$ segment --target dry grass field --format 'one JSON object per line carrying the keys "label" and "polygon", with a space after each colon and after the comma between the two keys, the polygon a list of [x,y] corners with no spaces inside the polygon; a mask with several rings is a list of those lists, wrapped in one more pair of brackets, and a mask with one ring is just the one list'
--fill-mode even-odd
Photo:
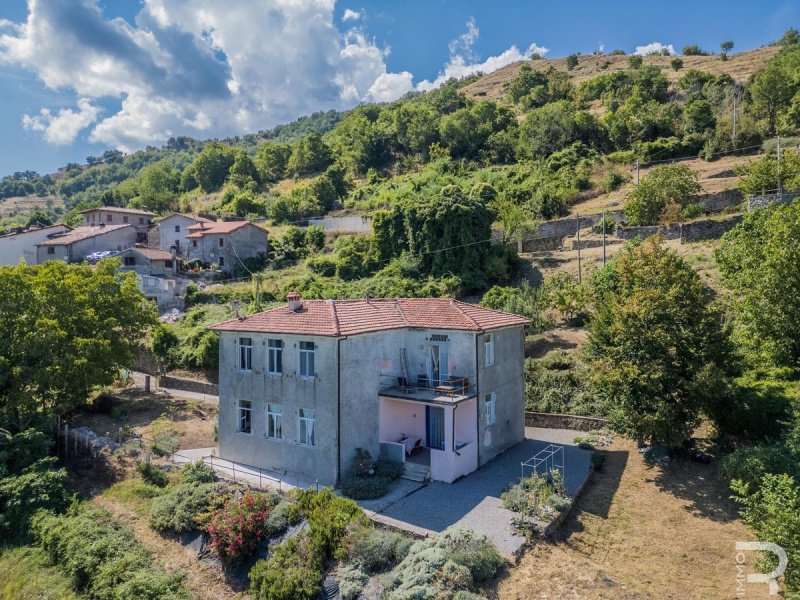
{"label": "dry grass field", "polygon": [[[779,50],[779,46],[767,46],[754,50],[730,55],[727,61],[722,61],[718,55],[704,56],[682,56],[683,68],[677,72],[671,68],[672,57],[658,56],[644,56],[644,64],[659,66],[672,84],[690,69],[702,70],[715,75],[728,74],[738,82],[744,82],[752,74],[762,69],[770,58]],[[581,55],[577,66],[571,71],[567,71],[565,58],[547,59],[527,61],[533,68],[544,70],[551,66],[558,70],[568,72],[575,84],[591,79],[601,74],[623,70],[628,67],[628,55]],[[516,76],[523,62],[517,62],[486,75],[464,87],[463,91],[474,98],[500,101],[504,100],[510,83]]]}
{"label": "dry grass field", "polygon": [[[678,460],[666,466],[651,466],[644,461],[631,441],[617,440],[607,450],[607,460],[602,472],[595,473],[572,513],[553,539],[536,541],[497,586],[497,598],[512,600],[635,600],[767,598],[767,585],[745,585],[745,596],[737,596],[735,541],[752,539],[752,535],[737,518],[735,507],[716,475],[716,466]],[[747,563],[752,570],[754,557],[748,554]]]}

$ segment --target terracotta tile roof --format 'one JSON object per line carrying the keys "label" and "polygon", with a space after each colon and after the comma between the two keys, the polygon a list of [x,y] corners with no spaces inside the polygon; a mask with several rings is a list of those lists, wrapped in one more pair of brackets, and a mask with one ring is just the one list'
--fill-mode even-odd
{"label": "terracotta tile roof", "polygon": [[91,213],[92,212],[102,210],[113,212],[151,216],[155,214],[148,211],[143,210],[126,208],[122,207],[106,206],[101,206],[95,208],[84,210],[79,212],[79,214]]}
{"label": "terracotta tile roof", "polygon": [[261,228],[253,223],[248,221],[227,221],[223,222],[217,222],[199,223],[188,227],[187,230],[191,232],[186,238],[199,238],[207,234],[227,234],[249,225]]}
{"label": "terracotta tile roof", "polygon": [[170,252],[143,246],[137,246],[123,250],[123,254],[129,251],[138,253],[149,260],[173,260],[172,254]]}
{"label": "terracotta tile roof", "polygon": [[190,214],[180,213],[175,212],[158,219],[155,223],[160,223],[174,216],[179,216],[184,217],[188,219],[193,220],[197,223],[214,223],[215,221],[207,218]]}
{"label": "terracotta tile roof", "polygon": [[45,241],[35,244],[38,246],[56,246],[67,245],[82,240],[101,235],[117,230],[128,227],[133,229],[133,225],[127,224],[119,224],[117,225],[109,225],[87,226],[79,227],[67,232],[61,236],[57,236]]}
{"label": "terracotta tile roof", "polygon": [[244,331],[266,333],[286,333],[325,336],[349,335],[410,327],[415,328],[478,331],[528,324],[530,319],[513,314],[485,308],[451,299],[439,298],[399,298],[392,299],[336,300],[305,300],[300,311],[292,312],[284,306],[239,319],[230,320],[216,325],[211,328],[220,331]]}

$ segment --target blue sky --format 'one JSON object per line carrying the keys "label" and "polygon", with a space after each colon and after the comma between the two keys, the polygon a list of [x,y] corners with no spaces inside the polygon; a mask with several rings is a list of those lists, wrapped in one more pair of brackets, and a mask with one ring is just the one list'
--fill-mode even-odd
{"label": "blue sky", "polygon": [[300,5],[285,0],[42,0],[4,0],[0,5],[0,140],[0,175],[30,168],[44,173],[112,147],[130,151],[149,145],[161,145],[170,135],[190,135],[198,138],[221,137],[265,129],[315,110],[350,108],[360,102],[391,100],[412,89],[431,89],[449,75],[461,76],[476,70],[488,71],[540,51],[552,58],[576,52],[622,49],[628,52],[655,42],[679,49],[692,42],[714,51],[722,40],[734,40],[736,51],[752,49],[778,38],[789,27],[800,26],[800,3],[787,1],[564,2],[445,0],[407,0],[403,2],[308,0]]}

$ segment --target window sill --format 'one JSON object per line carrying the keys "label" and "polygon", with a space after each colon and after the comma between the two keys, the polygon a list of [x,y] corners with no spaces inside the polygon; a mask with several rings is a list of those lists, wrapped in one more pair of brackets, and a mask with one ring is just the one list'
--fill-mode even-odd
{"label": "window sill", "polygon": [[311,381],[316,379],[316,375],[297,375],[297,379],[301,380],[310,381]]}
{"label": "window sill", "polygon": [[277,437],[271,437],[266,435],[265,434],[264,439],[271,442],[282,442],[283,440],[283,438]]}
{"label": "window sill", "polygon": [[236,431],[237,435],[252,437],[252,432],[250,432]]}
{"label": "window sill", "polygon": [[252,369],[246,370],[248,369],[241,369],[237,368],[236,371],[237,372],[241,374],[249,374],[253,373],[253,370]]}
{"label": "window sill", "polygon": [[281,372],[266,372],[266,376],[272,378],[279,378],[283,376],[283,373]]}
{"label": "window sill", "polygon": [[314,449],[318,447],[315,445],[310,445],[297,442],[296,441],[295,445],[300,447],[305,448]]}

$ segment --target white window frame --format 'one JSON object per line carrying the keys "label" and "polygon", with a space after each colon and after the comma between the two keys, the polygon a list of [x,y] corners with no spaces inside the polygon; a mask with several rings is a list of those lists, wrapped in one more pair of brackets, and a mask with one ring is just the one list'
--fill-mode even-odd
{"label": "white window frame", "polygon": [[283,340],[277,339],[267,339],[267,373],[271,375],[281,375],[283,372],[283,353],[284,345]]}
{"label": "white window frame", "polygon": [[[302,378],[315,378],[315,353],[316,345],[310,341],[300,341],[298,347],[299,364],[298,365],[298,376]],[[310,348],[303,348],[304,343],[306,345],[310,345]]]}
{"label": "white window frame", "polygon": [[496,392],[490,392],[484,396],[485,415],[484,420],[486,426],[493,426],[496,422]]}
{"label": "white window frame", "polygon": [[[252,338],[239,337],[236,344],[237,348],[237,354],[236,363],[238,371],[245,373],[252,372],[252,361],[253,343]],[[249,340],[249,344],[244,344],[242,340]],[[246,356],[247,360],[243,360]]]}
{"label": "white window frame", "polygon": [[[283,405],[274,403],[268,403],[266,410],[266,425],[265,434],[268,439],[277,440],[283,439],[282,432],[282,425]],[[274,435],[270,435],[270,431],[274,431]]]}
{"label": "white window frame", "polygon": [[[237,432],[241,434],[248,435],[252,435],[252,402],[248,400],[240,400],[238,401],[237,422]],[[245,418],[248,426],[247,431],[243,426]]]}
{"label": "white window frame", "polygon": [[304,409],[302,408],[298,410],[297,425],[297,443],[302,446],[311,447],[315,447],[315,430],[314,432],[315,411],[311,409]]}
{"label": "white window frame", "polygon": [[484,334],[485,365],[487,367],[494,365],[495,356],[494,349],[494,338],[492,333]]}

